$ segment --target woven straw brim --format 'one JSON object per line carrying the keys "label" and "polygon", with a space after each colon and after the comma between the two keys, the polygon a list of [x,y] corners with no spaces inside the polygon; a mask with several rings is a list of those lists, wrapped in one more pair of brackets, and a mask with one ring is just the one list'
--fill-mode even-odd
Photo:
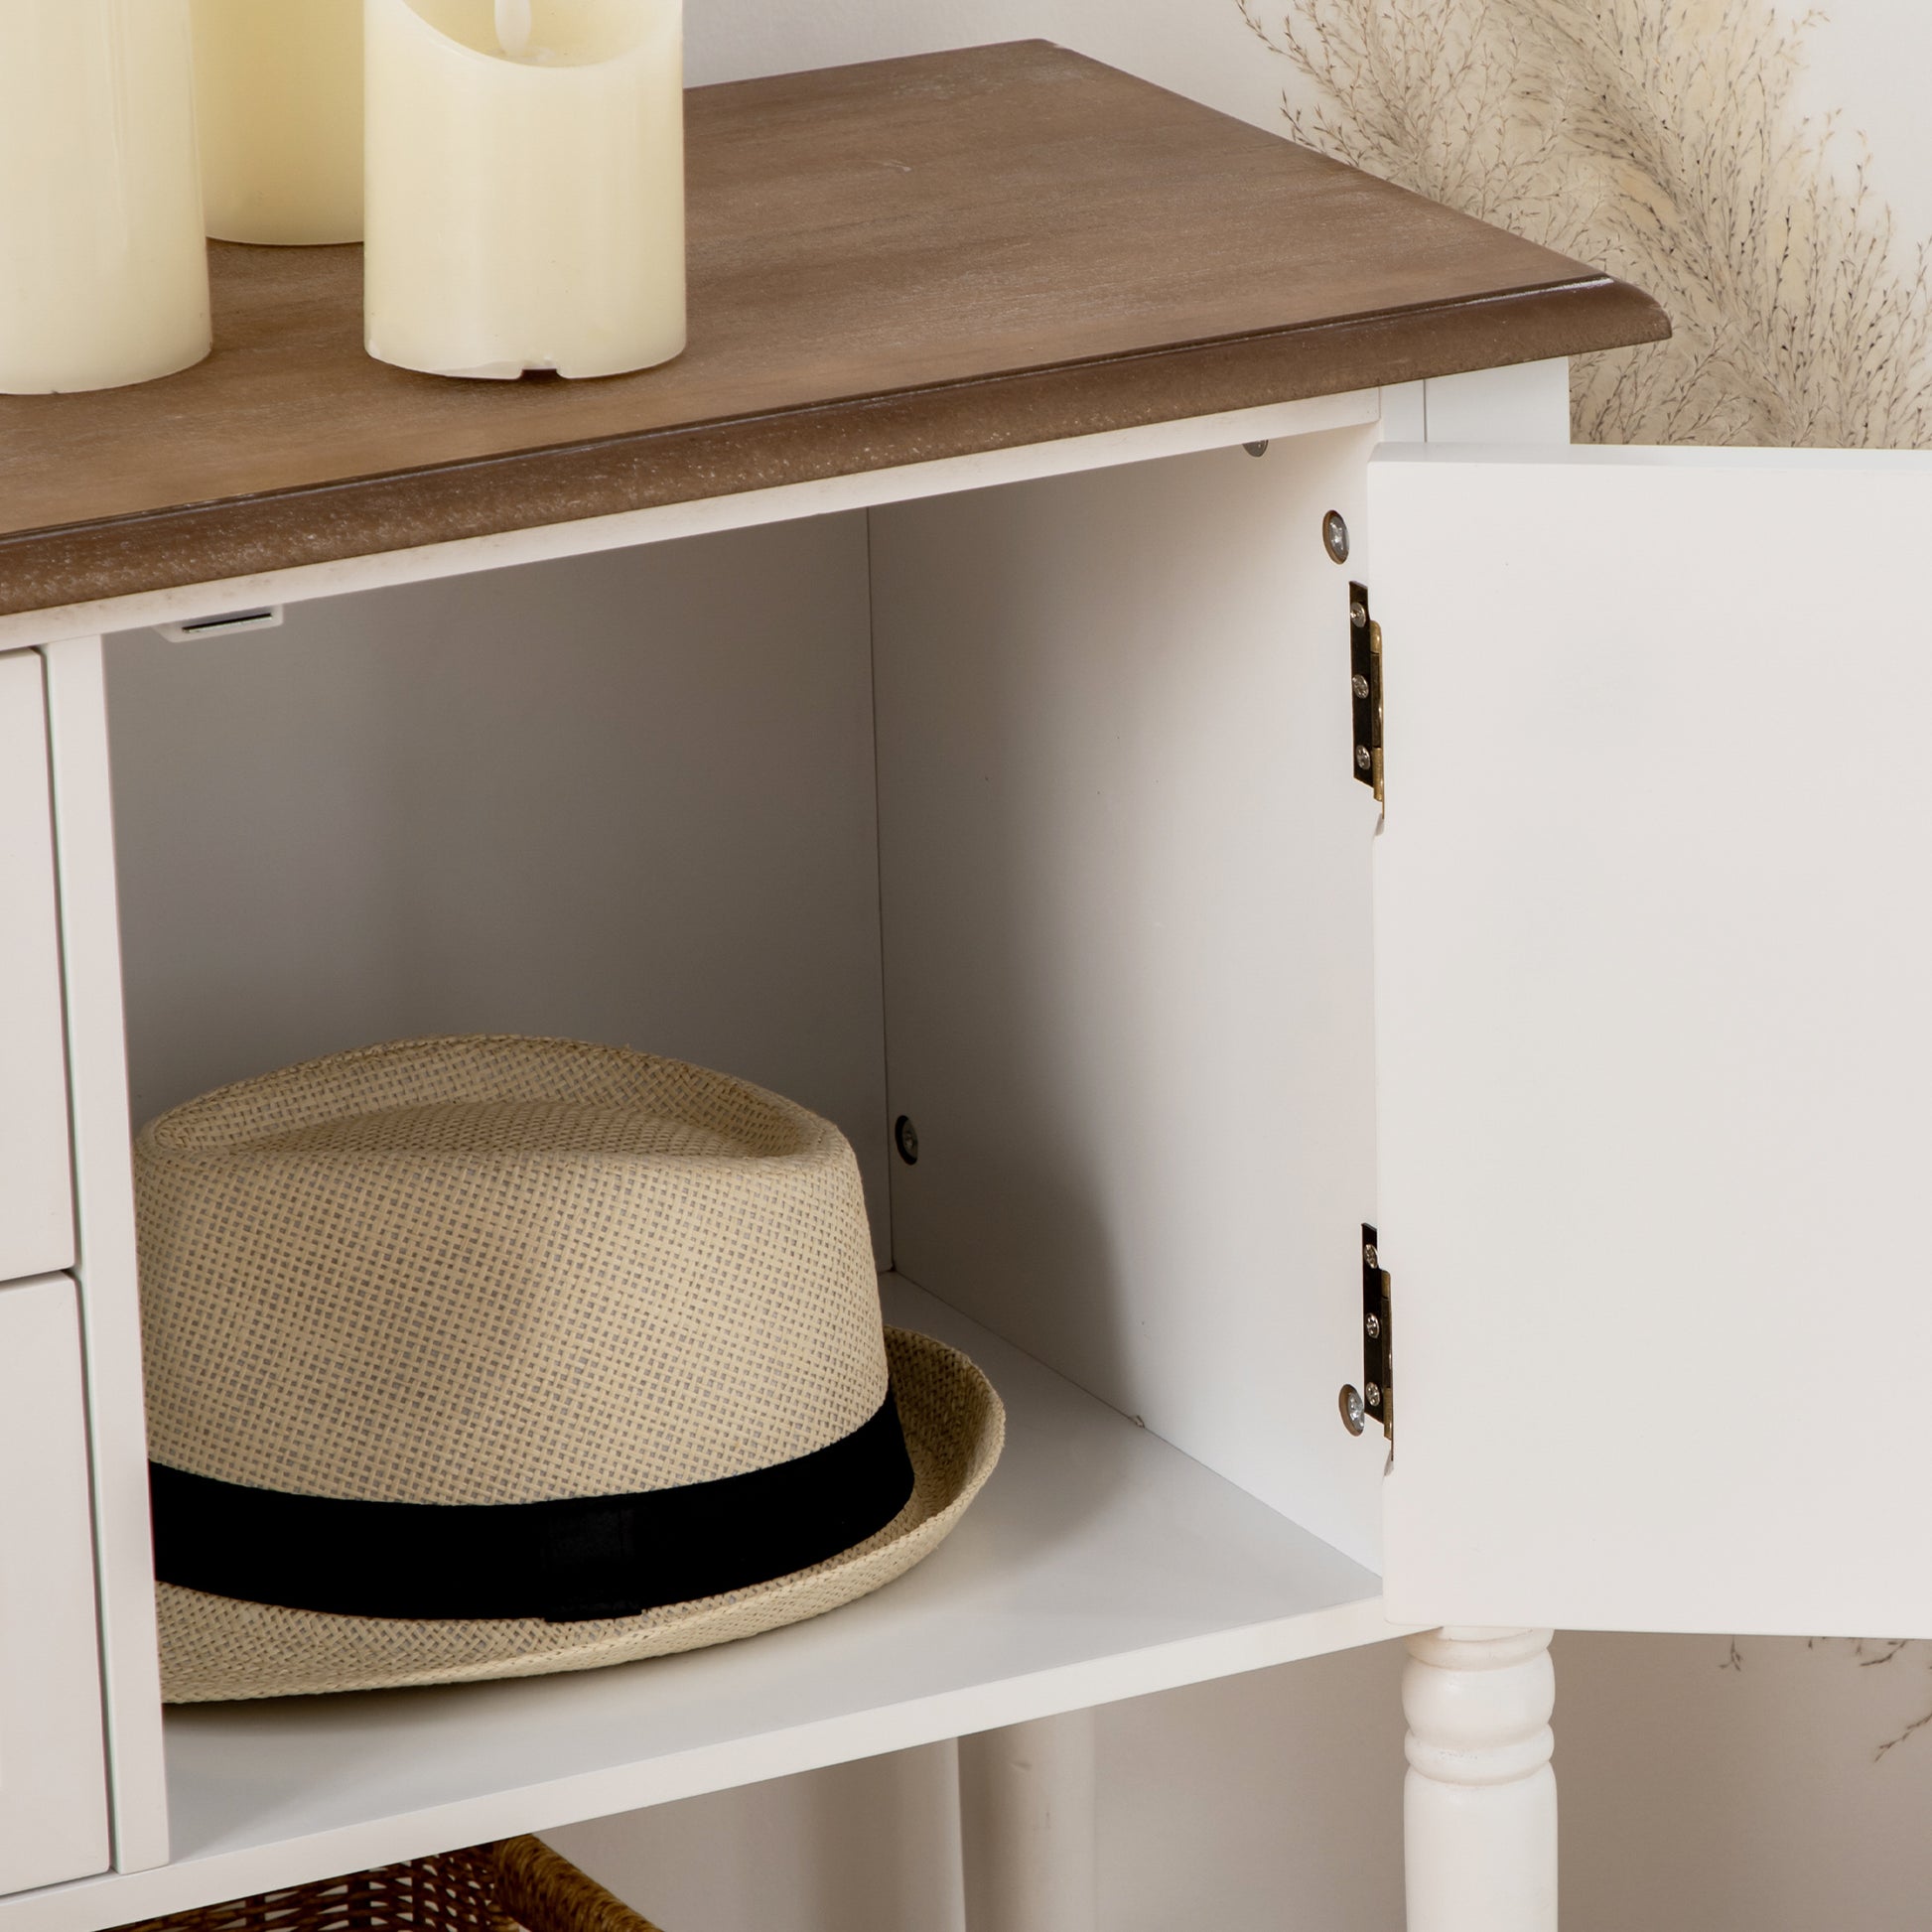
{"label": "woven straw brim", "polygon": [[928,1337],[889,1327],[886,1337],[894,1389],[915,1477],[914,1494],[896,1518],[870,1538],[820,1565],[745,1589],[655,1609],[634,1617],[562,1624],[531,1619],[463,1621],[357,1618],[248,1602],[162,1585],[158,1592],[164,1701],[172,1703],[213,1702],[440,1684],[574,1671],[684,1651],[750,1636],[834,1609],[901,1576],[942,1543],[993,1470],[1004,1443],[1004,1409],[987,1380],[966,1356]]}

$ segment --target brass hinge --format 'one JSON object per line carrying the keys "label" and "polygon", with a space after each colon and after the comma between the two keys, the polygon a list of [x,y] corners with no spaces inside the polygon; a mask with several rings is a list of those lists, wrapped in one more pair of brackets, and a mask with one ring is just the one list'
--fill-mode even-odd
{"label": "brass hinge", "polygon": [[1360,1304],[1363,1347],[1363,1386],[1358,1392],[1352,1384],[1342,1387],[1339,1400],[1341,1418],[1351,1434],[1361,1435],[1370,1421],[1380,1422],[1385,1437],[1392,1442],[1394,1411],[1391,1277],[1380,1264],[1377,1228],[1363,1223],[1360,1230],[1361,1292]]}
{"label": "brass hinge", "polygon": [[1364,1404],[1371,1418],[1381,1422],[1385,1436],[1392,1441],[1394,1412],[1391,1278],[1389,1272],[1380,1266],[1377,1228],[1362,1223],[1362,1297],[1364,1367]]}
{"label": "brass hinge", "polygon": [[1354,776],[1371,787],[1378,802],[1384,795],[1382,633],[1371,616],[1367,586],[1357,582],[1350,584],[1350,642]]}

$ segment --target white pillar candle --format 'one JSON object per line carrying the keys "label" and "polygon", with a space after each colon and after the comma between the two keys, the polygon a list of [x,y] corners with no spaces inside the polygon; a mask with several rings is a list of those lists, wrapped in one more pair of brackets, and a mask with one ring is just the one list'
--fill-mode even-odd
{"label": "white pillar candle", "polygon": [[513,377],[530,368],[591,377],[650,366],[678,354],[685,343],[681,34],[681,0],[367,0],[365,331],[370,354],[408,368],[450,375]]}
{"label": "white pillar candle", "polygon": [[357,241],[362,236],[362,0],[194,0],[197,97],[207,233],[219,239],[250,243],[313,244]]}
{"label": "white pillar candle", "polygon": [[118,386],[169,374],[203,359],[210,345],[207,266],[194,127],[188,0],[9,0],[0,11],[0,178],[8,187],[0,203],[0,393],[39,393]]}

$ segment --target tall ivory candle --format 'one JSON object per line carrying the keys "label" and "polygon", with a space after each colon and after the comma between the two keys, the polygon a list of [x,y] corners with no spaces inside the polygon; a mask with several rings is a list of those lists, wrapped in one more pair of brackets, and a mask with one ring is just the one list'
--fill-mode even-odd
{"label": "tall ivory candle", "polygon": [[680,0],[367,0],[365,20],[366,201],[365,323],[367,350],[380,359],[429,373],[507,378],[535,368],[588,377],[646,367],[677,355],[685,342]]}
{"label": "tall ivory candle", "polygon": [[121,386],[171,373],[203,359],[210,345],[207,267],[193,114],[189,0],[8,0],[0,16],[0,393],[41,393]]}
{"label": "tall ivory candle", "polygon": [[235,242],[294,244],[353,242],[362,236],[362,69],[363,0],[194,0],[197,104],[208,235]]}

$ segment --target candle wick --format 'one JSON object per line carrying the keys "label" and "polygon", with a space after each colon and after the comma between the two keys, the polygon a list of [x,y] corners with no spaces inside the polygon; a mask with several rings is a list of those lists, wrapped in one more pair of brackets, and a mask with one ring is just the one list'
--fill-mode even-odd
{"label": "candle wick", "polygon": [[532,29],[531,0],[494,0],[494,14],[496,35],[503,53],[512,59],[521,58],[527,51]]}

